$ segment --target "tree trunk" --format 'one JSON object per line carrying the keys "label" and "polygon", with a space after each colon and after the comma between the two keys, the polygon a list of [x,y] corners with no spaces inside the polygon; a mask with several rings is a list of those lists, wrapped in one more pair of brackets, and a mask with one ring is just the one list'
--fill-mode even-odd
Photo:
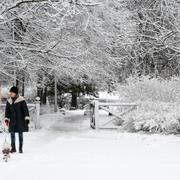
{"label": "tree trunk", "polygon": [[37,87],[37,97],[40,97],[40,101],[42,104],[43,91],[43,89],[39,87]]}
{"label": "tree trunk", "polygon": [[73,110],[77,109],[77,92],[72,91],[74,92],[72,92],[71,105],[71,110]]}
{"label": "tree trunk", "polygon": [[25,75],[23,73],[22,82],[22,96],[26,95],[25,94]]}
{"label": "tree trunk", "polygon": [[54,88],[54,95],[55,101],[54,108],[54,112],[57,112],[58,108],[58,103],[57,98],[58,100],[57,89],[57,79],[56,74],[54,78],[56,79],[54,79],[55,83]]}
{"label": "tree trunk", "polygon": [[47,88],[46,86],[43,90],[42,100],[42,104],[46,104],[47,96]]}
{"label": "tree trunk", "polygon": [[19,88],[19,80],[17,78],[15,86]]}

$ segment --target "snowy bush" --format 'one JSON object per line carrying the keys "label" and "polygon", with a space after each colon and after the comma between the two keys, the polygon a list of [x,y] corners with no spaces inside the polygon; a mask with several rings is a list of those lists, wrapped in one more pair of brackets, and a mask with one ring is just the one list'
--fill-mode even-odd
{"label": "snowy bush", "polygon": [[119,88],[119,91],[121,99],[127,101],[145,101],[149,100],[151,101],[170,102],[174,103],[175,102],[179,102],[180,104],[180,78],[173,78],[170,80],[164,80],[156,78],[151,78],[148,76],[144,76],[146,77],[136,78],[130,77],[125,84],[121,84]]}
{"label": "snowy bush", "polygon": [[180,133],[180,79],[177,78],[167,81],[159,79],[149,79],[149,77],[142,77],[140,80],[131,78],[127,80],[127,84],[120,86],[120,92],[121,100],[126,101],[136,102],[138,105],[138,110],[131,113],[125,118],[127,119],[124,123],[122,127],[124,129],[133,132],[139,131],[143,131],[151,133],[173,133],[175,134]]}
{"label": "snowy bush", "polygon": [[180,113],[179,115],[180,106],[176,104],[160,102],[155,102],[145,101],[147,102],[142,102],[138,104],[138,108],[137,111],[135,111],[129,114],[126,118],[126,120],[123,125],[122,128],[128,131],[134,132],[141,131],[152,133],[173,133],[175,134],[180,133]]}

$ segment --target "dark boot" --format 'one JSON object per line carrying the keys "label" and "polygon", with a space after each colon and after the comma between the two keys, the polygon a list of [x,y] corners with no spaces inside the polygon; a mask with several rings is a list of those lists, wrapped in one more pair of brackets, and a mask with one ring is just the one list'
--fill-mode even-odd
{"label": "dark boot", "polygon": [[23,153],[23,133],[19,133],[19,153]]}
{"label": "dark boot", "polygon": [[23,146],[24,145],[20,144],[19,149],[19,153],[21,153],[22,155],[23,151]]}
{"label": "dark boot", "polygon": [[16,149],[15,144],[12,144],[11,147],[11,153],[15,153],[16,151]]}

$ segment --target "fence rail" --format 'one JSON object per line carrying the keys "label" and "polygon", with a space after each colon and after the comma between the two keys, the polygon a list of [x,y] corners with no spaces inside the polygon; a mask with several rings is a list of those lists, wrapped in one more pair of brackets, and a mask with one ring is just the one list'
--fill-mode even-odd
{"label": "fence rail", "polygon": [[[100,102],[97,100],[90,102],[90,124],[91,128],[96,129],[110,129],[114,128],[116,129],[118,128],[114,126],[114,127],[109,126],[109,124],[115,121],[119,120],[119,122],[123,123],[125,120],[124,115],[128,114],[129,113],[135,109],[137,109],[137,104],[133,103],[122,103],[118,101],[114,101],[113,103],[113,100],[109,102]],[[99,110],[102,110],[108,113],[110,114],[108,115],[114,116],[114,118],[109,120],[109,119],[105,121],[100,115]],[[110,109],[110,107],[119,107],[121,108],[121,112],[116,112]],[[101,124],[100,122],[101,120]]]}

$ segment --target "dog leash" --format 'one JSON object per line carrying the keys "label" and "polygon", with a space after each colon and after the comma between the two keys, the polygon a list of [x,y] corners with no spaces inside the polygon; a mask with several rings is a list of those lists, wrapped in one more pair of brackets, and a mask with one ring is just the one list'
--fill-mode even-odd
{"label": "dog leash", "polygon": [[8,133],[8,128],[9,128],[2,120],[2,128],[4,139],[4,143],[8,142],[7,141]]}

